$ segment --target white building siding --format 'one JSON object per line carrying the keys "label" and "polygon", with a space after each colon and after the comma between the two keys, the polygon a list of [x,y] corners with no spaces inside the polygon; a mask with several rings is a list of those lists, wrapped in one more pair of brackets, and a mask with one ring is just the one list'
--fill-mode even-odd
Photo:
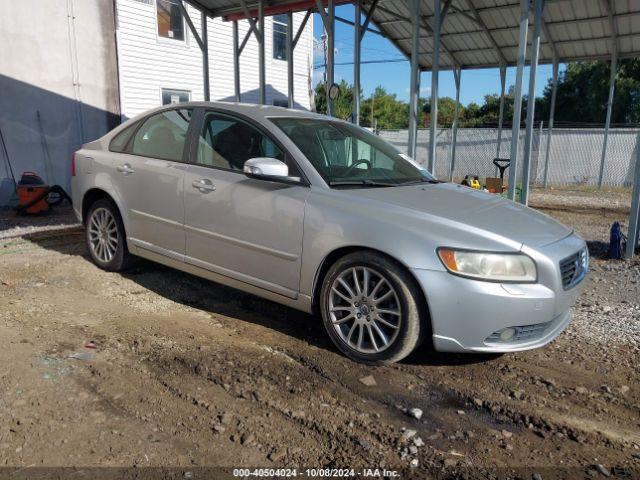
{"label": "white building siding", "polygon": [[[161,92],[163,88],[190,91],[192,101],[203,100],[202,55],[197,43],[186,26],[186,42],[180,42],[158,37],[157,33],[155,0],[117,0],[118,23],[117,28],[118,56],[122,115],[129,118],[161,104]],[[220,19],[208,19],[211,100],[234,101],[233,27],[231,22],[225,22]],[[313,39],[312,21],[309,20],[294,52],[294,74],[295,104],[300,108],[310,109],[309,81]],[[272,104],[274,99],[287,100],[287,62],[273,58],[273,24],[271,16],[265,19],[265,46],[267,94],[267,103]],[[258,44],[252,36],[241,55],[240,66],[242,102],[257,103],[259,86],[258,73]],[[200,32],[200,12],[187,5],[187,10],[199,34]],[[239,24],[240,43],[249,28],[248,22],[242,20]],[[294,33],[304,17],[304,12],[294,14]]]}

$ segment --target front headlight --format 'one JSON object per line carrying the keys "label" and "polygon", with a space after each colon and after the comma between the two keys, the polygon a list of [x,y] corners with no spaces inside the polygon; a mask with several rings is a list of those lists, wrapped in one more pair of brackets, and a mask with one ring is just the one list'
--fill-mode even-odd
{"label": "front headlight", "polygon": [[445,248],[439,248],[437,252],[440,259],[449,272],[458,275],[475,279],[488,281],[525,283],[537,281],[537,271],[534,261],[526,255],[518,253],[500,253],[469,251]]}

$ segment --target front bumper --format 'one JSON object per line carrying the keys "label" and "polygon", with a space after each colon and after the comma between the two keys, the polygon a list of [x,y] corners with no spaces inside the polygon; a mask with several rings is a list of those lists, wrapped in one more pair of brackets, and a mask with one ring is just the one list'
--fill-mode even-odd
{"label": "front bumper", "polygon": [[[568,290],[562,289],[559,261],[569,253],[584,248],[584,242],[578,237],[573,235],[546,247],[526,252],[535,259],[538,266],[540,284],[504,284],[473,280],[452,275],[445,271],[412,269],[413,273],[423,289],[428,303],[432,324],[434,348],[438,351],[449,352],[508,352],[532,349],[544,346],[558,336],[570,322],[572,307],[581,291],[581,283]],[[508,342],[500,340],[499,333],[510,326],[517,332]]]}

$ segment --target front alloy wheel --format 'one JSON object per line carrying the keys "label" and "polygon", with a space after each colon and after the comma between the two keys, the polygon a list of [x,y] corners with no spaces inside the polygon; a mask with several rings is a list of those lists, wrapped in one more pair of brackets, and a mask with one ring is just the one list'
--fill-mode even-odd
{"label": "front alloy wheel", "polygon": [[423,322],[420,301],[420,292],[413,278],[403,267],[385,256],[369,251],[351,253],[337,261],[329,270],[323,283],[321,294],[321,311],[325,328],[338,348],[349,357],[364,363],[379,364],[396,362],[410,354],[419,343]]}
{"label": "front alloy wheel", "polygon": [[393,342],[398,334],[402,317],[402,308],[396,292],[390,282],[380,273],[366,266],[355,266],[342,272],[333,282],[330,293],[329,302],[329,313],[333,327],[344,343],[358,352],[364,354],[377,353],[386,350]]}

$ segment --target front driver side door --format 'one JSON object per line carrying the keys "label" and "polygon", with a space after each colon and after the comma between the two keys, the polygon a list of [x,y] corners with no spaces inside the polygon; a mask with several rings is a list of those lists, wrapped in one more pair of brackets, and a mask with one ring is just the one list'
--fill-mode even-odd
{"label": "front driver side door", "polygon": [[288,158],[283,149],[258,127],[247,120],[225,113],[209,111],[204,114],[202,125],[185,179],[185,213],[186,261],[200,267],[291,298],[296,298],[299,287],[305,202],[311,190],[304,185],[294,185],[247,178],[242,171],[245,161],[255,157],[269,157],[287,161],[291,175],[299,175],[296,165]]}

